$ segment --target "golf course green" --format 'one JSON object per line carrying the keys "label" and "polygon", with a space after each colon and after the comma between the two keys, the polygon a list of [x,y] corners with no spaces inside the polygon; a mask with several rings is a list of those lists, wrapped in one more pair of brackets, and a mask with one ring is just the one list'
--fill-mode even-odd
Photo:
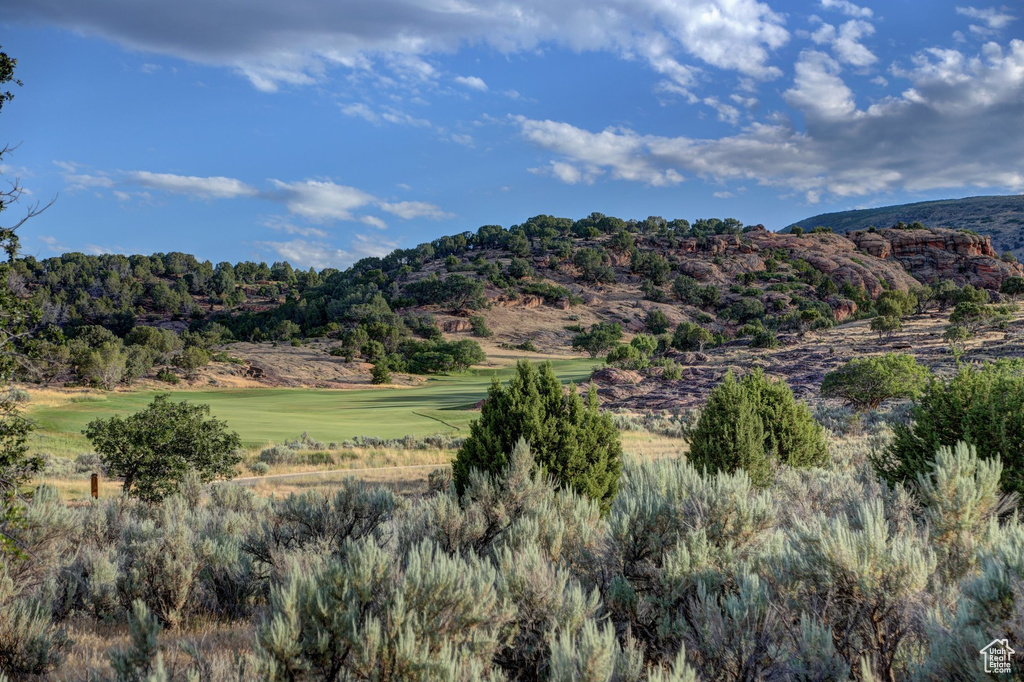
{"label": "golf course green", "polygon": [[[229,428],[239,433],[245,445],[249,447],[295,439],[304,432],[323,442],[340,442],[358,436],[393,438],[439,434],[461,435],[468,433],[470,421],[479,414],[472,407],[484,398],[494,376],[504,381],[511,375],[513,367],[498,369],[480,369],[457,375],[432,377],[422,385],[408,388],[343,390],[313,389],[213,389],[197,391],[171,391],[172,399],[208,404],[212,415],[227,422]],[[131,393],[109,393],[55,406],[38,405],[28,407],[27,416],[35,422],[36,430],[30,442],[33,451],[72,456],[90,450],[90,443],[81,433],[89,421],[118,414],[125,416],[143,409],[159,391],[140,391]],[[562,381],[586,381],[596,361],[587,359],[553,360],[554,371]]]}

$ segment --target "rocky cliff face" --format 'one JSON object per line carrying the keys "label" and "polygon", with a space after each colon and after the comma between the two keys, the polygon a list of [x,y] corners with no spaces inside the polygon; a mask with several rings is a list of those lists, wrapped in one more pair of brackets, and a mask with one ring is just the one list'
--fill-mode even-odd
{"label": "rocky cliff face", "polygon": [[961,285],[967,284],[997,290],[1006,278],[1024,275],[1024,270],[1019,263],[1008,262],[1001,259],[991,245],[989,237],[954,230],[934,229],[903,230],[888,228],[873,232],[861,231],[850,233],[848,237],[858,248],[875,257],[888,261],[895,261],[922,282],[928,283],[950,279]]}

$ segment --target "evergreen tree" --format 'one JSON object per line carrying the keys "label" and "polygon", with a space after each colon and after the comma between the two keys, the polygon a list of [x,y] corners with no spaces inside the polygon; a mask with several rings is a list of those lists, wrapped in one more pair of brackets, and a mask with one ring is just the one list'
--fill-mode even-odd
{"label": "evergreen tree", "polygon": [[813,418],[807,405],[796,401],[791,390],[784,381],[770,379],[759,369],[737,381],[730,371],[723,382],[712,391],[691,436],[690,461],[699,469],[733,471],[745,469],[755,484],[763,486],[771,482],[770,460],[795,467],[819,466],[827,462],[827,449],[823,429]]}
{"label": "evergreen tree", "polygon": [[745,389],[730,371],[722,382],[712,390],[691,437],[689,459],[695,468],[712,472],[722,470],[732,473],[739,469],[744,469],[756,485],[763,486],[770,482],[769,463],[764,450],[764,428]]}
{"label": "evergreen tree", "polygon": [[525,360],[520,360],[507,388],[494,379],[479,418],[471,424],[471,433],[459,451],[453,465],[454,482],[460,494],[468,484],[471,470],[475,468],[496,475],[507,466],[509,456],[520,437],[528,443],[538,464],[561,483],[599,502],[603,510],[607,510],[618,489],[622,453],[618,432],[609,416],[599,413],[595,388],[591,388],[585,401],[571,384],[566,394],[549,363],[543,363],[538,370]]}

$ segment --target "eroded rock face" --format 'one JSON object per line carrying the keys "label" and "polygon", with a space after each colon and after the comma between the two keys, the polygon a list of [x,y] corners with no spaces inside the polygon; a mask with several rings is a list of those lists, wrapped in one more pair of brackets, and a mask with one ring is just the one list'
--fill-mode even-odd
{"label": "eroded rock face", "polygon": [[442,328],[445,333],[461,333],[471,331],[472,325],[468,319],[458,318],[444,321]]}
{"label": "eroded rock face", "polygon": [[596,383],[610,386],[631,385],[635,385],[643,382],[643,377],[639,372],[611,367],[607,367],[592,373],[591,380]]}
{"label": "eroded rock face", "polygon": [[861,231],[851,233],[848,237],[860,249],[877,258],[897,261],[920,281],[928,283],[944,280],[952,280],[960,285],[968,284],[989,289],[998,289],[1006,278],[1024,275],[1021,264],[1003,261],[992,247],[989,237],[959,231],[942,229],[906,230],[888,228],[873,232]]}

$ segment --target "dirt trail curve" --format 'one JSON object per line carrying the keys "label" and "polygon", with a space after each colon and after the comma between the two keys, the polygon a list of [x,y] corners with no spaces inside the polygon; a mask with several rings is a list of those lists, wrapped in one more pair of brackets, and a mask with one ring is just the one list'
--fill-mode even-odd
{"label": "dirt trail curve", "polygon": [[450,467],[450,464],[439,463],[435,464],[377,467],[353,469],[335,469],[260,476],[238,477],[220,483],[234,483],[246,485],[253,485],[259,482],[277,479],[318,476],[325,477],[329,475],[355,475],[360,473],[394,471],[429,468],[433,469]]}

